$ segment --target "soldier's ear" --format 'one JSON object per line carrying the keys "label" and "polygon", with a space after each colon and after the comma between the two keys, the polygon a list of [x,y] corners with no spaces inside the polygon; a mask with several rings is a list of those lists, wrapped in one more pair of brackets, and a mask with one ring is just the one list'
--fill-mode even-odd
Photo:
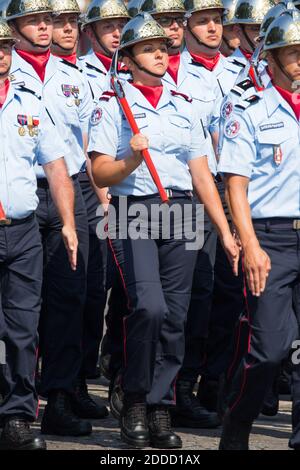
{"label": "soldier's ear", "polygon": [[130,71],[132,71],[132,69],[134,65],[132,61],[129,56],[124,55],[121,60],[128,69]]}

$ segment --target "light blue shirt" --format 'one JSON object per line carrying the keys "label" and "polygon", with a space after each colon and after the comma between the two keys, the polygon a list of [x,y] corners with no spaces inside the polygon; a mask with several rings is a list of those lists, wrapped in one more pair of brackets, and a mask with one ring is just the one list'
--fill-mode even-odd
{"label": "light blue shirt", "polygon": [[[44,165],[64,156],[65,147],[42,102],[34,92],[23,91],[21,87],[11,82],[9,91],[5,102],[0,113],[0,138],[1,142],[0,151],[0,198],[7,217],[19,219],[27,217],[37,208],[38,200],[36,193],[37,185],[34,167],[36,163],[40,165]],[[32,129],[31,136],[28,127],[25,123],[29,116],[33,118],[36,125]]]}
{"label": "light blue shirt", "polygon": [[224,141],[219,166],[219,172],[241,175],[249,178],[248,198],[253,219],[276,217],[300,217],[300,129],[299,122],[290,106],[272,85],[269,78],[269,84],[263,92],[256,93],[256,100],[245,101],[236,106],[231,117],[227,122],[224,129]]}
{"label": "light blue shirt", "polygon": [[78,60],[78,63],[84,72],[87,79],[88,80],[92,90],[94,102],[97,103],[103,92],[110,89],[110,77],[105,67],[93,51],[91,50],[85,56],[81,56]]}
{"label": "light blue shirt", "polygon": [[[223,100],[221,107],[219,126],[220,126],[219,131],[218,154],[220,154],[222,149],[223,144],[224,132],[224,127],[228,119],[230,119],[235,105],[244,100],[249,98],[256,93],[256,89],[254,83],[247,73],[249,72],[248,68],[244,68],[238,76],[237,82],[230,92]],[[263,85],[265,84],[267,86],[269,82],[269,76],[266,70],[266,65],[265,61],[260,61],[258,67],[258,72]]]}
{"label": "light blue shirt", "polygon": [[[90,88],[83,72],[75,66],[65,64],[62,60],[51,55],[46,67],[46,71],[44,83],[42,82],[32,66],[23,59],[14,50],[11,71],[18,81],[24,80],[27,84],[44,98],[45,104],[52,115],[61,136],[64,140],[69,151],[65,158],[70,176],[78,173],[85,165],[86,159],[83,147],[83,134],[88,132],[89,119],[94,106]],[[39,167],[36,168],[38,178],[45,177],[43,170]],[[55,141],[52,144],[55,149]]]}
{"label": "light blue shirt", "polygon": [[192,106],[194,106],[198,113],[205,130],[208,141],[208,145],[210,149],[208,155],[208,162],[211,173],[216,174],[217,163],[211,139],[210,132],[218,131],[219,112],[220,102],[219,104],[220,94],[216,95],[197,74],[195,74],[192,68],[186,69],[182,60],[180,60],[177,83],[175,83],[168,71],[163,78],[163,82],[170,91],[173,90],[187,95],[193,99]]}
{"label": "light blue shirt", "polygon": [[[127,100],[142,134],[146,135],[149,140],[149,151],[164,188],[170,188],[180,190],[192,190],[192,181],[188,166],[190,160],[205,156],[207,152],[207,143],[200,120],[191,103],[180,97],[172,96],[165,86],[156,110],[140,91],[126,81],[122,81]],[[131,155],[130,140],[133,135],[115,96],[107,101],[100,101],[100,105],[95,110],[91,119],[91,126],[88,152],[93,151],[111,156],[119,160],[124,159]],[[136,170],[119,184],[111,187],[109,192],[113,195],[131,195],[140,196],[158,193],[152,178],[144,161]]]}

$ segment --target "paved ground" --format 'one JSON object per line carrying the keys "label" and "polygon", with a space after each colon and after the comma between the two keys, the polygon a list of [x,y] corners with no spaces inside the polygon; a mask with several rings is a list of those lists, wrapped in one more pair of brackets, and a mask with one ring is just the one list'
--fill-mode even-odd
{"label": "paved ground", "polygon": [[[111,415],[107,419],[103,420],[93,421],[93,432],[90,436],[82,438],[66,438],[55,436],[46,436],[49,450],[115,450],[128,448],[120,441],[117,422]],[[291,403],[288,401],[280,401],[280,411],[276,417],[272,418],[261,416],[254,425],[250,443],[251,449],[262,450],[288,450],[288,441],[291,430]],[[185,450],[201,450],[208,449],[212,450],[217,449],[220,435],[220,429],[214,430],[199,429],[182,429],[182,428],[177,430],[183,441]],[[107,396],[107,384],[102,378],[101,380],[90,382],[89,387],[90,392],[98,401],[103,403]],[[35,426],[38,431],[45,403],[42,400],[40,412],[39,421]]]}

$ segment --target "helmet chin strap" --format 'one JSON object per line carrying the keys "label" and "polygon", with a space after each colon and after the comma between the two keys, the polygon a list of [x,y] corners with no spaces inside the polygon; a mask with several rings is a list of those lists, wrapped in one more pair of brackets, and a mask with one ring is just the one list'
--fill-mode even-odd
{"label": "helmet chin strap", "polygon": [[140,65],[133,57],[128,51],[124,51],[124,54],[128,56],[137,67],[140,70],[146,73],[151,76],[152,76],[156,78],[164,78],[162,77],[166,74],[165,73],[161,74],[157,74],[148,70]]}
{"label": "helmet chin strap", "polygon": [[222,39],[226,45],[228,49],[232,52],[236,51],[234,50],[236,49],[231,46],[230,45],[228,40],[223,34]]}
{"label": "helmet chin strap", "polygon": [[246,32],[245,27],[245,25],[241,24],[240,25],[241,29],[245,39],[246,39],[247,42],[250,47],[250,51],[253,53],[256,47],[255,43],[252,42],[249,36]]}
{"label": "helmet chin strap", "polygon": [[62,46],[58,43],[54,41],[52,41],[52,45],[53,45],[61,49],[62,51],[67,52],[73,51],[73,48],[66,48]]}
{"label": "helmet chin strap", "polygon": [[113,52],[112,52],[104,45],[100,39],[98,34],[97,33],[94,23],[90,23],[92,24],[90,25],[94,35],[98,44],[102,49],[108,57],[112,58],[113,54]]}
{"label": "helmet chin strap", "polygon": [[279,68],[283,75],[292,83],[294,80],[289,73],[285,71],[283,66],[279,59],[278,60],[277,53],[275,51],[271,51],[272,56],[276,64]]}
{"label": "helmet chin strap", "polygon": [[206,43],[201,41],[195,34],[190,27],[189,22],[188,20],[187,23],[187,29],[190,33],[194,39],[200,46],[204,46],[209,49],[214,50],[219,49],[221,42],[220,43],[217,47],[215,46],[211,46],[207,44]]}
{"label": "helmet chin strap", "polygon": [[21,32],[16,22],[14,22],[14,26],[20,36],[24,39],[35,48],[39,48],[48,49],[50,48],[51,42],[46,46],[42,46],[36,43],[30,39],[25,35]]}

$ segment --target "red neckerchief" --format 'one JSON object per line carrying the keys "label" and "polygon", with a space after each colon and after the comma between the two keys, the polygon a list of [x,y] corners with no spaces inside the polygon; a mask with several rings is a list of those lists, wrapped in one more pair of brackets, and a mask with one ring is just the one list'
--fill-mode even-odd
{"label": "red neckerchief", "polygon": [[170,55],[169,56],[169,63],[167,71],[170,75],[176,84],[177,84],[178,74],[180,63],[180,53],[176,53],[178,54]]}
{"label": "red neckerchief", "polygon": [[96,55],[107,71],[109,71],[111,65],[112,59],[112,58],[106,56],[98,52],[95,52]]}
{"label": "red neckerchief", "polygon": [[240,49],[240,50],[244,56],[247,60],[247,61],[251,61],[250,60],[253,54],[252,52],[248,52],[241,48]]}
{"label": "red neckerchief", "polygon": [[50,50],[45,51],[47,52],[37,53],[29,52],[17,49],[16,48],[16,52],[27,62],[32,65],[32,66],[40,78],[43,83],[44,81],[46,69],[46,66],[50,57]]}
{"label": "red neckerchief", "polygon": [[10,85],[10,83],[9,79],[6,79],[4,83],[0,83],[0,110],[4,104],[6,100]]}
{"label": "red neckerchief", "polygon": [[280,87],[274,84],[273,84],[276,89],[285,100],[286,100],[293,110],[297,118],[298,121],[300,117],[300,105],[299,101],[300,96],[299,94],[295,94],[295,92],[291,92]]}
{"label": "red neckerchief", "polygon": [[214,58],[207,58],[191,53],[190,54],[195,62],[202,64],[207,70],[212,71],[214,70],[218,63],[221,57],[221,53],[219,51]]}
{"label": "red neckerchief", "polygon": [[75,51],[73,54],[69,55],[59,55],[53,54],[56,56],[73,64],[76,65],[77,59],[77,54]]}
{"label": "red neckerchief", "polygon": [[156,108],[162,94],[163,90],[163,85],[155,86],[156,87],[141,85],[136,84],[134,83],[130,83],[141,92],[154,108]]}

